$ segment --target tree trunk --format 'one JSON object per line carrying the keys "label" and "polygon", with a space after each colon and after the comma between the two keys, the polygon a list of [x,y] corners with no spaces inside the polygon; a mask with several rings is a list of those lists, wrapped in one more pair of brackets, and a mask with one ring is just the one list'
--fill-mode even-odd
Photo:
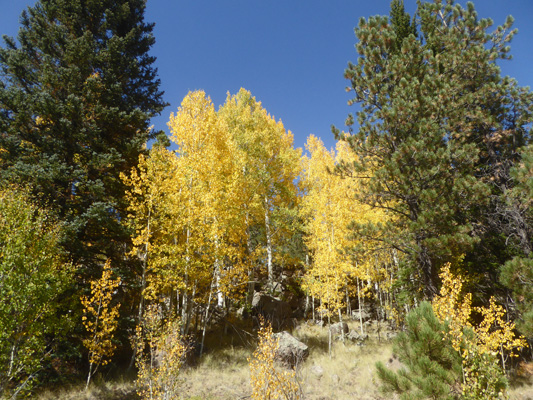
{"label": "tree trunk", "polygon": [[357,277],[357,290],[358,300],[359,312],[360,330],[362,335],[364,334],[362,316],[362,310],[363,310],[362,306],[362,302],[360,292],[360,284],[359,277]]}
{"label": "tree trunk", "polygon": [[312,299],[312,314],[313,322],[316,322],[315,311],[315,299],[313,294]]}
{"label": "tree trunk", "polygon": [[331,321],[330,316],[328,311],[328,333],[329,331],[328,338],[328,349],[329,357],[331,360],[332,356],[332,338],[331,325]]}
{"label": "tree trunk", "polygon": [[213,284],[211,284],[209,294],[208,301],[205,313],[203,328],[202,333],[202,337],[200,349],[200,357],[201,357],[203,353],[205,336],[209,313],[210,305],[212,296],[212,292]]}
{"label": "tree trunk", "polygon": [[215,266],[214,270],[215,274],[216,294],[217,298],[217,307],[221,309],[224,307],[224,295],[221,289],[221,264],[219,256],[219,251],[220,245],[219,240],[217,235],[215,238],[216,255],[215,262]]}
{"label": "tree trunk", "polygon": [[341,309],[339,308],[338,310],[340,326],[341,330],[341,339],[344,345],[345,342],[345,339],[343,326],[342,321],[343,323]]}
{"label": "tree trunk", "polygon": [[269,206],[267,197],[265,195],[265,225],[266,241],[267,261],[268,281],[268,285],[271,289],[273,287],[274,275],[273,271],[272,254],[272,247],[271,228],[271,224],[269,212]]}

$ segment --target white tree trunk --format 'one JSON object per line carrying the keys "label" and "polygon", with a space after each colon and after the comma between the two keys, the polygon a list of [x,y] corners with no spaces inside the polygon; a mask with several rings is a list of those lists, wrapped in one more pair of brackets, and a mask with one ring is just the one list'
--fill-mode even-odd
{"label": "white tree trunk", "polygon": [[272,287],[274,279],[273,273],[272,252],[271,224],[269,212],[269,206],[267,197],[265,195],[265,222],[266,242],[267,260],[268,282],[268,286]]}

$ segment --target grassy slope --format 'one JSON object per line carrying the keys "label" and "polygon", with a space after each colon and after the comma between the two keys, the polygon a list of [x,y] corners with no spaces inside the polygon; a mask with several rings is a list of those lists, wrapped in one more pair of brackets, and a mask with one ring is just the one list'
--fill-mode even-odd
{"label": "grassy slope", "polygon": [[[328,354],[328,328],[309,324],[301,324],[292,334],[310,346],[310,357],[298,368],[298,377],[306,400],[391,399],[391,397],[380,394],[374,374],[374,363],[381,360],[390,365],[398,367],[398,362],[392,359],[392,344],[384,339],[388,332],[381,331],[381,341],[378,340],[376,324],[369,324],[365,327],[371,338],[362,346],[347,341],[343,343],[337,340],[334,344],[332,358]],[[209,350],[196,366],[184,369],[181,375],[183,382],[182,398],[190,400],[226,400],[249,399],[251,392],[249,381],[248,357],[252,355],[254,344],[250,342],[243,343],[245,336],[241,330],[241,335],[222,335],[218,333],[212,335],[207,344]],[[46,392],[39,395],[38,400],[92,400],[100,399],[104,400],[137,399],[132,381],[106,382],[98,379],[86,393],[81,386],[66,388],[59,392]],[[509,392],[511,400],[533,400],[533,366],[532,371],[516,380],[516,384]],[[359,327],[356,322],[349,322],[350,329],[358,331]]]}

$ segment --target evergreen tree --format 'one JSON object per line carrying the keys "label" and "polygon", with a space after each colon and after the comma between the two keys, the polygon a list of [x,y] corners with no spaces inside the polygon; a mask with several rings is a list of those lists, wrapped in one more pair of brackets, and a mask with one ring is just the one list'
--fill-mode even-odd
{"label": "evergreen tree", "polygon": [[431,304],[427,302],[422,302],[419,307],[410,312],[406,318],[406,331],[399,334],[394,343],[394,352],[405,367],[396,372],[388,369],[380,362],[376,364],[378,376],[382,383],[382,391],[400,393],[402,399],[459,399],[461,392],[460,387],[462,362],[459,353],[453,349],[451,342],[444,335],[445,328],[435,315]]}
{"label": "evergreen tree", "polygon": [[462,254],[472,252],[486,233],[484,215],[491,207],[490,199],[502,193],[494,183],[501,180],[503,166],[516,159],[516,151],[527,139],[527,108],[531,105],[529,92],[518,87],[514,80],[501,76],[496,61],[510,58],[508,43],[516,31],[511,31],[512,17],[492,32],[488,31],[493,22],[489,19],[479,19],[471,2],[466,9],[452,3],[436,1],[418,4],[416,24],[408,24],[409,18],[398,1],[392,3],[391,22],[385,17],[379,16],[361,20],[355,32],[360,42],[356,46],[359,57],[357,64],[349,64],[344,76],[352,82],[349,88],[355,95],[350,104],[359,103],[362,109],[357,114],[358,127],[354,129],[355,119],[350,115],[347,120],[353,135],[344,135],[334,128],[337,137],[347,141],[356,155],[356,162],[343,165],[364,187],[360,201],[385,210],[392,216],[387,224],[378,228],[375,224],[353,224],[357,234],[369,240],[378,240],[404,254],[403,282],[413,284],[411,293],[422,293],[429,299],[436,293],[439,267]]}
{"label": "evergreen tree", "polygon": [[391,8],[390,15],[390,23],[395,33],[395,41],[396,51],[400,51],[403,43],[403,40],[411,35],[417,36],[417,32],[415,23],[414,18],[412,22],[411,21],[409,14],[405,12],[404,4],[403,0],[392,0],[390,7]]}
{"label": "evergreen tree", "polygon": [[[125,214],[124,185],[119,178],[120,171],[129,171],[137,162],[147,140],[156,135],[148,129],[149,118],[161,112],[165,105],[153,65],[155,59],[147,53],[154,42],[153,25],[144,21],[145,0],[41,0],[23,12],[17,41],[4,35],[5,48],[0,48],[0,67],[2,74],[0,85],[0,179],[30,186],[33,194],[41,204],[51,207],[66,223],[65,246],[77,264],[90,268],[108,256],[118,259],[117,253],[128,236],[120,221]],[[92,269],[90,275],[100,275]]]}
{"label": "evergreen tree", "polygon": [[502,270],[502,282],[513,291],[517,308],[520,313],[517,324],[521,331],[529,337],[533,337],[533,293],[531,289],[533,285],[533,209],[532,205],[533,199],[533,146],[529,145],[522,151],[522,162],[511,171],[511,175],[515,183],[514,187],[506,192],[506,206],[503,213],[507,223],[505,225],[507,236],[511,239],[509,244],[517,254],[505,263]]}

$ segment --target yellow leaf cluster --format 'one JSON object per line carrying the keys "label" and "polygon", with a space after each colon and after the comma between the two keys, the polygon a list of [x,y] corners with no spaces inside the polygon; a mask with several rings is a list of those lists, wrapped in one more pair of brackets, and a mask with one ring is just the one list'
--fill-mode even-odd
{"label": "yellow leaf cluster", "polygon": [[[253,247],[251,230],[266,224],[283,204],[295,204],[297,191],[294,181],[298,174],[300,154],[292,148],[292,135],[284,130],[283,125],[271,118],[249,92],[242,89],[237,95],[229,97],[217,113],[211,100],[203,91],[190,92],[183,100],[177,112],[170,117],[171,140],[177,145],[177,150],[168,150],[160,146],[153,146],[148,157],[140,157],[138,166],[122,178],[128,189],[129,212],[128,220],[135,233],[131,255],[144,261],[141,279],[145,299],[153,301],[176,292],[192,297],[194,301],[204,303],[215,296],[220,304],[224,296],[242,297],[256,265],[265,265],[266,246]],[[268,237],[272,244],[281,237],[283,230],[279,225],[274,230],[270,223],[271,233]]]}
{"label": "yellow leaf cluster", "polygon": [[116,279],[112,279],[112,274],[110,260],[107,260],[103,268],[102,275],[100,279],[91,282],[91,296],[81,296],[81,301],[84,308],[82,319],[83,324],[88,333],[88,338],[83,341],[84,345],[89,350],[89,363],[96,366],[107,364],[116,347],[113,341],[113,336],[118,324],[119,308],[120,304],[111,307],[112,298],[121,282],[120,277]]}
{"label": "yellow leaf cluster", "polygon": [[187,348],[182,339],[180,330],[181,324],[179,318],[166,321],[162,318],[162,313],[160,305],[150,305],[145,313],[142,323],[137,326],[135,339],[136,355],[136,364],[138,371],[136,382],[138,395],[143,399],[160,400],[175,399],[179,397],[181,383],[179,374]]}
{"label": "yellow leaf cluster", "polygon": [[274,337],[270,323],[266,323],[262,320],[260,329],[258,333],[259,343],[257,348],[249,360],[250,372],[250,377],[252,388],[252,394],[251,398],[254,400],[274,400],[278,399],[295,400],[302,398],[300,388],[296,378],[296,372],[285,370],[275,364],[275,359],[276,353],[279,347],[279,340]]}
{"label": "yellow leaf cluster", "polygon": [[[446,324],[446,338],[450,340],[455,350],[460,353],[463,361],[463,394],[469,398],[497,399],[504,395],[495,389],[495,385],[489,384],[496,382],[498,375],[502,375],[496,356],[500,355],[504,364],[504,349],[513,357],[515,349],[520,349],[528,345],[523,337],[516,337],[514,332],[515,324],[504,320],[505,312],[502,306],[496,304],[495,299],[491,297],[489,306],[473,308],[471,304],[472,298],[470,293],[462,295],[463,280],[460,276],[452,274],[450,270],[451,266],[448,262],[442,269],[440,276],[442,280],[442,287],[439,295],[434,299],[433,304],[434,311],[438,319]],[[474,309],[484,317],[479,325],[472,325],[470,318]]]}
{"label": "yellow leaf cluster", "polygon": [[[339,141],[335,150],[328,151],[320,139],[311,135],[305,145],[311,157],[303,157],[302,187],[305,194],[301,203],[301,216],[304,220],[306,236],[305,243],[311,254],[311,262],[306,271],[304,286],[309,293],[321,300],[321,308],[329,314],[343,307],[346,290],[353,292],[347,286],[351,280],[380,280],[385,279],[381,266],[384,262],[383,254],[354,238],[350,225],[353,221],[361,223],[386,221],[386,216],[382,210],[374,209],[357,201],[358,181],[333,172],[341,160],[348,163],[353,160],[353,155],[346,142]],[[357,254],[357,262],[353,257],[352,252],[348,252],[355,244],[366,248],[365,254]]]}

